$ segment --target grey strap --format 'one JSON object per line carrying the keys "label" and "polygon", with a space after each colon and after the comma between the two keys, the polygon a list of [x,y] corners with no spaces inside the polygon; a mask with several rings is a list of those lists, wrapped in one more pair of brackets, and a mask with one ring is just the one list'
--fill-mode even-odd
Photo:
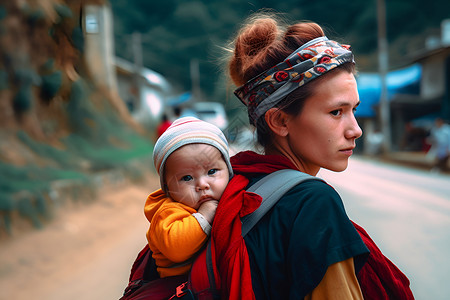
{"label": "grey strap", "polygon": [[256,193],[261,196],[263,200],[260,207],[251,214],[241,218],[242,226],[242,236],[244,237],[253,227],[276,203],[285,193],[298,184],[306,180],[323,180],[321,179],[302,172],[290,169],[284,169],[272,173],[266,176],[248,188],[247,191]]}

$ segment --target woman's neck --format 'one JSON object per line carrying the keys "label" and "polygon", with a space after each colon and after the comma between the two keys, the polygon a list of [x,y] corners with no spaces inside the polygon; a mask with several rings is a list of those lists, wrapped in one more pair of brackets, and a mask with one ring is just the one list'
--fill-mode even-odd
{"label": "woman's neck", "polygon": [[271,147],[269,147],[265,149],[265,154],[268,155],[280,155],[286,157],[297,169],[298,170],[304,173],[306,173],[313,176],[316,176],[320,169],[321,168],[309,168],[307,164],[300,158],[295,155],[293,151],[291,151],[290,147],[281,147],[278,145],[274,145]]}

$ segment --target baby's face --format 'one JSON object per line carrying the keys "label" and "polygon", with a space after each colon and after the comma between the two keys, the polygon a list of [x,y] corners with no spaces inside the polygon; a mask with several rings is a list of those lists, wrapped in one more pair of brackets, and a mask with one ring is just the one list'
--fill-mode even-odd
{"label": "baby's face", "polygon": [[165,181],[169,195],[173,200],[184,204],[197,210],[202,203],[211,200],[219,200],[223,193],[229,180],[229,172],[226,164],[219,150],[211,145],[203,144],[190,144],[181,147],[171,154],[167,159],[165,167]]}

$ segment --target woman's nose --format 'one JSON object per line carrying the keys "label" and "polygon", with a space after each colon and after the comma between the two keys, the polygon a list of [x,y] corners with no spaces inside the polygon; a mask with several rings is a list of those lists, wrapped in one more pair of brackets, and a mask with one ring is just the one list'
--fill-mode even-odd
{"label": "woman's nose", "polygon": [[359,125],[354,115],[352,115],[349,126],[345,133],[347,139],[355,139],[359,138],[362,134],[362,130]]}

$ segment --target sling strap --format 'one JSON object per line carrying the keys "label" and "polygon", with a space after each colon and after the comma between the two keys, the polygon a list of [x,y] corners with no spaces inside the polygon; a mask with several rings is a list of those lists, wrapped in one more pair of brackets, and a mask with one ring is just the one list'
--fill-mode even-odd
{"label": "sling strap", "polygon": [[261,196],[263,200],[259,208],[252,213],[241,218],[242,226],[242,236],[244,237],[256,224],[277,202],[285,193],[295,186],[306,180],[323,180],[317,177],[292,169],[282,169],[284,170],[279,170],[267,175],[248,188],[247,191],[255,193]]}
{"label": "sling strap", "polygon": [[[284,170],[279,170],[265,176],[261,179],[247,188],[247,191],[255,193],[262,197],[262,201],[260,206],[255,211],[248,215],[241,218],[242,227],[241,228],[242,233],[241,234],[243,238],[258,222],[277,202],[285,193],[295,186],[307,180],[324,180],[299,171],[290,169],[282,169]],[[211,241],[209,239],[206,258],[207,271],[209,280],[209,287],[214,299],[219,295],[215,285],[216,280],[213,268],[213,264],[210,251]]]}

